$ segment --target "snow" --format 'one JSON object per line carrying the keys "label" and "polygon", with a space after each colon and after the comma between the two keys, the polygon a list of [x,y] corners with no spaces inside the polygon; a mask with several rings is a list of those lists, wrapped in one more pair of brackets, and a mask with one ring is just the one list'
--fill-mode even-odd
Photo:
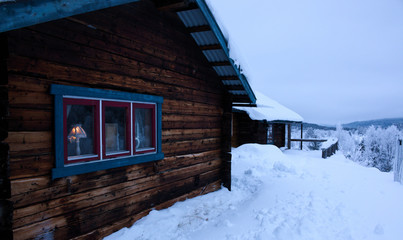
{"label": "snow", "polygon": [[218,191],[177,203],[170,208],[158,211],[154,210],[147,216],[138,221],[130,228],[125,228],[105,238],[107,240],[144,239],[142,240],[163,239],[188,240],[199,239],[245,240],[271,239],[275,240],[290,239],[314,240],[319,239],[351,239],[401,239],[403,235],[402,221],[403,217],[403,185],[393,181],[393,174],[381,172],[374,168],[365,167],[346,159],[340,152],[327,159],[321,159],[321,151],[310,151],[288,150],[283,152],[273,145],[247,144],[233,150],[232,171],[232,192],[224,188]]}
{"label": "snow", "polygon": [[337,138],[331,137],[327,139],[325,143],[324,141],[321,146],[321,149],[326,149],[330,147],[331,145],[335,144],[338,140]]}
{"label": "snow", "polygon": [[298,114],[284,106],[272,99],[257,91],[254,91],[257,99],[256,103],[257,107],[233,107],[236,109],[241,110],[246,112],[252,120],[261,120],[274,121],[278,120],[283,121],[289,121],[302,122],[303,118]]}

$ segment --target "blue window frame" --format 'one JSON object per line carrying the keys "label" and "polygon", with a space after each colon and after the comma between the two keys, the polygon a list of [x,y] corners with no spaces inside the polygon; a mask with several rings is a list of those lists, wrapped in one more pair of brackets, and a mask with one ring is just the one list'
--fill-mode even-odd
{"label": "blue window frame", "polygon": [[[56,164],[52,171],[53,179],[135,164],[159,160],[164,158],[161,148],[162,110],[163,97],[157,96],[88,88],[52,84],[51,92],[55,97],[55,154]],[[139,130],[139,119],[143,119],[140,123],[145,126],[143,145],[148,141],[146,151],[136,149],[137,142],[139,137]]]}

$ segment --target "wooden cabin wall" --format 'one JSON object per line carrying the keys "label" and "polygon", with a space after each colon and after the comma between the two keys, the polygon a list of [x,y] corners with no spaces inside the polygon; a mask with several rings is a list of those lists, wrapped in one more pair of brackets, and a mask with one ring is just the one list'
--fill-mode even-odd
{"label": "wooden cabin wall", "polygon": [[285,134],[285,130],[286,126],[285,124],[277,123],[273,123],[272,132],[273,130],[273,144],[278,147],[284,147],[286,143]]}
{"label": "wooden cabin wall", "polygon": [[[75,237],[79,239],[97,239],[130,225],[153,208],[164,208],[178,201],[220,189],[222,175],[223,109],[224,102],[223,91],[217,76],[177,17],[171,13],[161,13],[148,1],[103,10],[13,31],[7,33],[9,54],[7,59],[8,71],[8,136],[5,142],[10,147],[9,160],[11,187],[11,201],[13,205],[13,217],[12,228],[14,240],[35,238],[52,239],[67,239]],[[162,150],[166,157],[159,161],[106,170],[52,180],[51,171],[55,164],[54,141],[54,98],[49,93],[50,84],[60,84],[156,95],[164,97],[162,108]]]}
{"label": "wooden cabin wall", "polygon": [[251,120],[247,113],[243,112],[233,112],[233,123],[232,146],[237,147],[243,144],[248,143],[254,143],[267,144],[267,136],[268,126],[267,122],[263,121]]}
{"label": "wooden cabin wall", "polygon": [[5,34],[0,34],[0,107],[0,176],[0,234],[1,238],[7,239],[12,237],[12,234],[11,230],[12,226],[12,204],[9,199],[11,194],[10,180],[9,175],[9,153],[8,155],[9,145],[5,140],[8,135],[8,123],[7,119],[8,113],[8,97],[7,84],[8,82],[7,65],[8,50],[7,37]]}

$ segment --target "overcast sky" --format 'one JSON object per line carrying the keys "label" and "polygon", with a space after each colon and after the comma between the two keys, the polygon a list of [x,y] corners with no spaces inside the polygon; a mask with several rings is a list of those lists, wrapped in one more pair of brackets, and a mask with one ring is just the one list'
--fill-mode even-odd
{"label": "overcast sky", "polygon": [[223,25],[223,29],[230,37],[230,49],[235,49],[235,56],[240,62],[253,88],[262,92],[300,114],[306,122],[329,124],[344,123],[353,121],[397,117],[403,117],[403,0],[208,0],[218,21]]}

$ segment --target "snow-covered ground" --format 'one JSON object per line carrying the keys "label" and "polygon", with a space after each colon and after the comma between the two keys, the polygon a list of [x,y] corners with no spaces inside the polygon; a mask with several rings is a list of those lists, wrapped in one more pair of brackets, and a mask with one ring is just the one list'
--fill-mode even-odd
{"label": "snow-covered ground", "polygon": [[341,239],[345,240],[356,239],[403,239],[403,186],[393,181],[393,174],[381,172],[377,169],[364,167],[345,158],[341,153],[326,159],[320,159],[321,151],[307,151],[289,150],[282,152],[274,146],[269,145],[247,144],[233,150],[232,192],[225,189],[178,203],[168,209],[157,211],[151,211],[149,215],[136,222],[130,229],[125,228],[105,238],[109,240],[144,239],[185,239],[219,239],[232,240],[285,239],[324,240]]}

